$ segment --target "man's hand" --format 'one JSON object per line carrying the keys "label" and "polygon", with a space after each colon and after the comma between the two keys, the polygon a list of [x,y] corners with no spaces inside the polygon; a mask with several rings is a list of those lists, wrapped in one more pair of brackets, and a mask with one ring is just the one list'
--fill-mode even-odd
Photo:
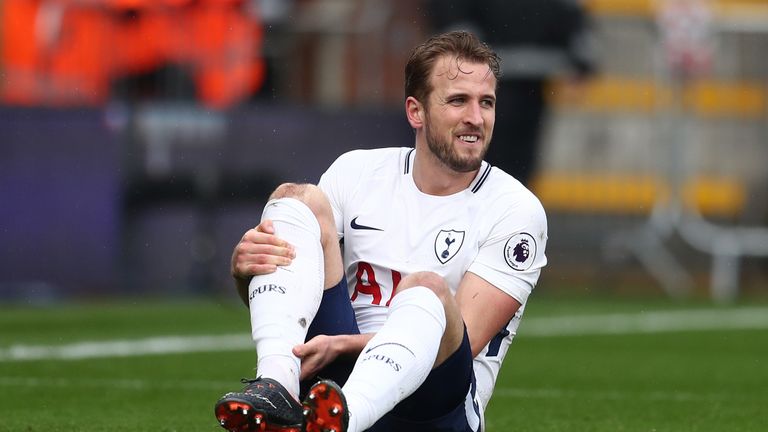
{"label": "man's hand", "polygon": [[274,227],[271,220],[264,220],[259,225],[245,233],[234,249],[231,260],[231,273],[235,280],[238,293],[243,302],[248,306],[248,286],[252,277],[256,275],[270,274],[276,271],[278,266],[285,266],[290,264],[295,256],[295,251],[293,246],[275,235]]}
{"label": "man's hand", "polygon": [[318,335],[305,343],[294,347],[292,353],[301,359],[301,366],[300,381],[313,377],[322,369],[338,357],[339,353],[338,346],[334,346],[334,340],[337,336]]}
{"label": "man's hand", "polygon": [[275,272],[278,266],[289,265],[295,256],[295,251],[292,245],[274,235],[274,227],[271,220],[264,220],[256,227],[247,231],[236,246],[231,259],[231,274],[237,279],[249,279],[253,276],[267,274]]}
{"label": "man's hand", "polygon": [[340,356],[350,356],[355,357],[359,355],[368,342],[373,337],[374,333],[369,333],[365,334],[337,335],[327,336],[329,335],[319,335],[314,337],[305,343],[294,347],[292,353],[301,359],[301,370],[300,379],[303,380],[314,376],[321,370]]}

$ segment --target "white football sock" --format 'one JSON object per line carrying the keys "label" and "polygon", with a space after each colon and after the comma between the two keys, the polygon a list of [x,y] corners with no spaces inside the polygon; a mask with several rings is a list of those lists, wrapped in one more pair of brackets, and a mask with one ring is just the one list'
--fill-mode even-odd
{"label": "white football sock", "polygon": [[342,389],[347,401],[350,415],[349,432],[355,432],[367,429],[403,399],[412,393],[423,383],[433,366],[446,325],[445,311],[441,301],[430,289],[423,287],[414,287],[400,292],[393,298],[387,320],[381,329],[368,343],[360,355],[348,380]]}
{"label": "white football sock", "polygon": [[258,357],[257,376],[273,378],[282,384],[294,397],[298,398],[299,388],[300,360],[291,353],[293,347],[304,342],[308,328],[316,313],[322,297],[324,278],[323,252],[320,240],[320,226],[312,211],[301,201],[291,198],[282,198],[267,202],[261,219],[271,219],[274,224],[275,234],[295,247],[295,257],[289,266],[279,266],[275,273],[253,277],[249,285],[249,297],[252,337],[255,342]]}

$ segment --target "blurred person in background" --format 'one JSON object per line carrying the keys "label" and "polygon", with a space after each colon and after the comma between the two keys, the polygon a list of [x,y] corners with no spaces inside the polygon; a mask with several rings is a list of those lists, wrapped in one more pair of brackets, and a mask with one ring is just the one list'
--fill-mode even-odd
{"label": "blurred person in background", "polygon": [[546,116],[546,88],[552,78],[563,78],[576,87],[594,72],[594,52],[589,18],[580,0],[428,0],[428,16],[435,31],[444,31],[450,29],[466,29],[475,33],[495,50],[503,60],[501,77],[497,94],[499,102],[496,108],[495,146],[491,146],[486,156],[488,162],[499,167],[527,186],[536,173],[538,146]]}
{"label": "blurred person in background", "polygon": [[260,91],[252,93],[252,100],[272,101],[279,96],[280,91],[286,84],[282,82],[287,68],[282,59],[290,49],[289,45],[292,21],[295,17],[297,0],[249,0],[252,4],[251,10],[257,11],[263,28],[263,43],[261,47],[261,54],[264,60],[265,68],[265,80]]}
{"label": "blurred person in background", "polygon": [[[483,412],[491,397],[501,365],[519,325],[528,298],[546,262],[547,225],[545,213],[538,199],[517,180],[483,160],[493,133],[500,58],[470,32],[453,32],[432,37],[413,50],[405,69],[405,115],[414,132],[414,146],[351,151],[340,156],[323,175],[318,185],[285,183],[272,193],[257,227],[246,232],[232,254],[231,270],[239,294],[250,310],[252,335],[258,356],[256,379],[244,381],[245,389],[225,394],[215,405],[215,414],[221,426],[230,431],[272,430],[297,432],[344,431],[438,431],[477,432],[483,430]],[[303,405],[297,401],[316,377],[325,377],[309,389]]]}

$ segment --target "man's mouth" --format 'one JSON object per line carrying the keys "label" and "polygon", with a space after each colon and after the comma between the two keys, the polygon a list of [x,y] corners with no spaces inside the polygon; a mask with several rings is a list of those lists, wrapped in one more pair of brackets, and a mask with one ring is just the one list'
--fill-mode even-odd
{"label": "man's mouth", "polygon": [[474,143],[478,141],[479,140],[479,136],[475,135],[459,135],[459,139],[464,142],[469,143]]}

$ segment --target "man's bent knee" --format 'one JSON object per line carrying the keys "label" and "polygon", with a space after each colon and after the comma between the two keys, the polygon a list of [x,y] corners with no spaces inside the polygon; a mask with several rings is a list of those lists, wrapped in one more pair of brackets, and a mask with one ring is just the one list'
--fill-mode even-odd
{"label": "man's bent knee", "polygon": [[441,276],[433,272],[425,271],[410,274],[402,279],[396,288],[396,292],[418,286],[425,287],[433,291],[445,306],[446,302],[454,299],[446,280]]}
{"label": "man's bent knee", "polygon": [[440,344],[439,351],[435,362],[435,366],[439,365],[458,349],[461,344],[464,334],[464,325],[458,305],[452,292],[446,280],[441,276],[433,272],[424,271],[410,274],[401,280],[396,289],[396,293],[417,286],[425,287],[433,291],[442,303],[445,311],[446,321],[446,329]]}
{"label": "man's bent knee", "polygon": [[312,193],[311,188],[318,188],[314,185],[310,184],[284,183],[278,186],[272,193],[269,198],[269,200],[283,198],[294,198],[306,203],[308,195]]}
{"label": "man's bent knee", "polygon": [[318,186],[311,184],[283,183],[275,189],[269,198],[271,200],[283,198],[291,198],[299,200],[307,206],[313,213],[320,223],[322,227],[333,226],[335,231],[335,224],[333,220],[333,215],[330,203],[324,193]]}
{"label": "man's bent knee", "polygon": [[291,198],[299,200],[307,206],[314,215],[320,225],[321,233],[321,242],[323,250],[325,263],[325,278],[324,287],[329,288],[335,286],[343,276],[343,267],[336,225],[330,202],[324,192],[318,186],[311,184],[283,183],[270,195],[270,200],[284,198]]}

